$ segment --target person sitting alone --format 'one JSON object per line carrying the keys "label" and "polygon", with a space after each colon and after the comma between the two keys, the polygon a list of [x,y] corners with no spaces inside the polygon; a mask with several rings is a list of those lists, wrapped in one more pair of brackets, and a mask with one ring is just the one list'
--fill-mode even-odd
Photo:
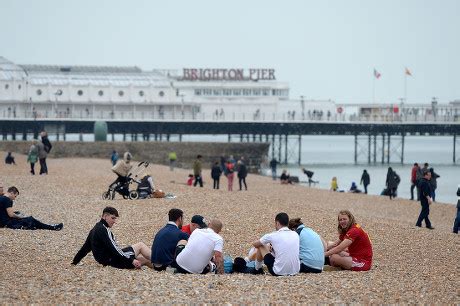
{"label": "person sitting alone", "polygon": [[352,184],[349,191],[351,193],[361,193],[361,190],[357,188],[357,186],[355,182],[352,182]]}
{"label": "person sitting alone", "polygon": [[222,229],[222,222],[216,219],[212,219],[207,228],[199,229],[195,229],[188,240],[180,240],[176,249],[176,261],[178,266],[177,271],[178,273],[205,274],[210,272],[214,272],[214,265],[216,274],[224,274],[223,255],[223,239],[219,234]]}
{"label": "person sitting alone", "polygon": [[262,269],[262,263],[265,263],[270,273],[275,276],[288,275],[294,275],[300,272],[299,247],[299,235],[288,228],[289,218],[286,213],[278,213],[275,218],[275,227],[277,231],[265,235],[253,242],[253,246],[257,249],[256,258],[256,270]]}
{"label": "person sitting alone", "polygon": [[188,234],[189,235],[191,235],[195,229],[200,228],[207,228],[207,225],[203,216],[199,215],[194,215],[191,219],[191,223],[187,225],[183,226],[182,225],[181,231]]}
{"label": "person sitting alone", "polygon": [[30,216],[27,217],[22,215],[21,213],[13,210],[13,202],[19,195],[19,191],[14,185],[8,188],[6,193],[3,195],[3,187],[1,190],[2,195],[0,197],[0,227],[4,227],[14,229],[34,230],[39,229],[53,230],[58,231],[63,229],[63,223],[55,224],[45,224]]}
{"label": "person sitting alone", "polygon": [[121,249],[117,244],[111,229],[116,222],[119,216],[118,211],[112,207],[105,207],[103,210],[101,219],[93,228],[89,233],[84,244],[75,256],[72,262],[73,265],[76,265],[91,251],[96,261],[104,266],[110,266],[121,269],[129,269],[140,268],[144,265],[151,266],[150,260],[151,254],[150,250],[143,242],[139,242],[130,246]]}
{"label": "person sitting alone", "polygon": [[5,158],[5,163],[7,164],[11,164],[16,165],[15,160],[15,158],[13,157],[11,152],[8,152],[6,157]]}
{"label": "person sitting alone", "polygon": [[280,180],[281,184],[292,184],[292,180],[291,182],[289,173],[286,172],[288,171],[284,169],[282,172],[281,177],[280,175]]}
{"label": "person sitting alone", "polygon": [[359,271],[367,271],[371,269],[373,253],[372,245],[368,235],[356,221],[354,216],[347,210],[339,211],[338,218],[338,224],[339,240],[334,243],[328,244],[327,251],[324,256],[329,257],[329,262],[331,266],[338,267],[348,270]]}
{"label": "person sitting alone", "polygon": [[296,232],[299,236],[300,242],[300,249],[299,253],[300,261],[300,273],[320,273],[322,272],[325,260],[324,255],[327,247],[327,243],[323,238],[310,228],[305,226],[301,220],[301,218],[295,218],[290,220],[288,226],[291,230]]}

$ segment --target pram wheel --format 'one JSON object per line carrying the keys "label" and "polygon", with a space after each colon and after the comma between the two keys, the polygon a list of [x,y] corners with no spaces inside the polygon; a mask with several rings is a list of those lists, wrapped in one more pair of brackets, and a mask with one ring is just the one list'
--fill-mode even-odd
{"label": "pram wheel", "polygon": [[107,190],[109,191],[103,192],[102,197],[103,200],[113,200],[115,195],[115,193],[111,190]]}
{"label": "pram wheel", "polygon": [[129,198],[132,200],[138,199],[139,195],[137,191],[135,190],[133,190],[129,192]]}

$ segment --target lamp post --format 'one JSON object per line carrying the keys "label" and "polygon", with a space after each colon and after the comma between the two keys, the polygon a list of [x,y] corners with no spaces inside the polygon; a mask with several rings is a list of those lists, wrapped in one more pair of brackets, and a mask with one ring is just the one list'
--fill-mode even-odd
{"label": "lamp post", "polygon": [[184,97],[185,95],[183,94],[178,95],[180,96],[181,100],[181,117],[183,121],[185,119],[184,104]]}
{"label": "lamp post", "polygon": [[301,95],[300,97],[301,101],[299,102],[301,102],[302,116],[302,120],[305,120],[305,111],[304,113],[305,107],[304,96]]}
{"label": "lamp post", "polygon": [[58,96],[61,96],[63,93],[64,92],[60,89],[58,90],[54,93],[55,97],[55,101],[54,108],[55,117],[57,117],[58,112],[57,103]]}

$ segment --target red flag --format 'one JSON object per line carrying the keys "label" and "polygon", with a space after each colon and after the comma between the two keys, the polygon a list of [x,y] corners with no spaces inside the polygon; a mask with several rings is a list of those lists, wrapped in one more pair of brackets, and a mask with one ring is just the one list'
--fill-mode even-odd
{"label": "red flag", "polygon": [[379,79],[381,75],[374,67],[374,77],[377,79]]}

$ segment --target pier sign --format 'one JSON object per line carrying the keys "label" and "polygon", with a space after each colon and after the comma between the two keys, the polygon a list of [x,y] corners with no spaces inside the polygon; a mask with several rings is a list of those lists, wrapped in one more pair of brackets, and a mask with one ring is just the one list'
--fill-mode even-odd
{"label": "pier sign", "polygon": [[193,81],[209,81],[220,80],[243,81],[276,80],[275,75],[275,69],[262,69],[258,68],[244,69],[232,69],[208,68],[202,69],[188,68],[184,68],[182,80]]}

